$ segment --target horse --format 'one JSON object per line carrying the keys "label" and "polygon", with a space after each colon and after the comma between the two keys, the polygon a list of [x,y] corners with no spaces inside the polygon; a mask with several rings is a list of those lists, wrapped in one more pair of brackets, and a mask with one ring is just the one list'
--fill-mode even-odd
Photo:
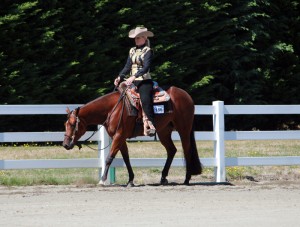
{"label": "horse", "polygon": [[[109,168],[119,150],[127,168],[129,178],[127,186],[134,186],[134,173],[131,167],[126,139],[132,137],[137,118],[136,116],[131,116],[126,108],[124,108],[126,95],[117,91],[113,91],[94,100],[86,104],[71,111],[67,107],[67,120],[65,123],[65,133],[63,143],[63,147],[68,150],[72,149],[80,138],[84,135],[89,125],[103,125],[109,135],[112,139],[111,147],[106,159],[104,172],[99,183],[103,186],[107,178]],[[173,130],[178,131],[182,144],[186,168],[186,172],[184,184],[188,186],[192,175],[198,175],[202,173],[202,165],[199,158],[194,135],[194,103],[190,95],[182,89],[171,85],[166,91],[170,97],[170,101],[172,105],[172,109],[171,113],[159,114],[155,114],[155,120],[156,130],[159,140],[166,150],[167,154],[167,158],[161,174],[160,184],[164,185],[168,184],[167,176],[174,157],[177,150],[171,138],[171,134]],[[143,136],[142,129],[137,136]]]}

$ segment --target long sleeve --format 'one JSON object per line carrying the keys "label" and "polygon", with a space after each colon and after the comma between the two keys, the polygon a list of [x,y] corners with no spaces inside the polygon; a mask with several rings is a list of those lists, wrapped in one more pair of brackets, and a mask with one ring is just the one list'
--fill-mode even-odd
{"label": "long sleeve", "polygon": [[132,66],[132,62],[130,57],[128,56],[126,63],[124,67],[119,74],[120,78],[122,79],[120,80],[124,80],[125,76],[130,72]]}

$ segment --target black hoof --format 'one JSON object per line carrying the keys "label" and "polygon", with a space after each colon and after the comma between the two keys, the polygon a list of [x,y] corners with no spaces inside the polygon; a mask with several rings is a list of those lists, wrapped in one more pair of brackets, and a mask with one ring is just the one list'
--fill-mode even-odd
{"label": "black hoof", "polygon": [[130,181],[127,183],[127,187],[134,187],[135,186],[133,182],[134,181]]}
{"label": "black hoof", "polygon": [[185,185],[189,186],[189,180],[185,180],[184,182],[184,186]]}
{"label": "black hoof", "polygon": [[164,179],[162,178],[160,182],[161,185],[167,185],[168,183],[168,181],[165,177]]}

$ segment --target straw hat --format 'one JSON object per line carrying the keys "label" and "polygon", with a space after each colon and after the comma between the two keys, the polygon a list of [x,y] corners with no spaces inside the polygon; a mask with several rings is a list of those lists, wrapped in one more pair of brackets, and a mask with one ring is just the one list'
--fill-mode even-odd
{"label": "straw hat", "polygon": [[129,38],[134,38],[144,36],[148,37],[152,37],[155,35],[152,32],[147,30],[147,28],[143,27],[137,27],[134,29],[130,30],[129,34]]}

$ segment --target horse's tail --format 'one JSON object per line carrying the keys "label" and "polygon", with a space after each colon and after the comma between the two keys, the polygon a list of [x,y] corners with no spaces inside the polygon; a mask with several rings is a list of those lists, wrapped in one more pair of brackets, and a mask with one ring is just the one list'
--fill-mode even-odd
{"label": "horse's tail", "polygon": [[202,165],[199,158],[196,144],[194,132],[194,125],[191,131],[190,135],[191,151],[190,149],[191,155],[191,174],[194,175],[198,175],[202,173]]}

